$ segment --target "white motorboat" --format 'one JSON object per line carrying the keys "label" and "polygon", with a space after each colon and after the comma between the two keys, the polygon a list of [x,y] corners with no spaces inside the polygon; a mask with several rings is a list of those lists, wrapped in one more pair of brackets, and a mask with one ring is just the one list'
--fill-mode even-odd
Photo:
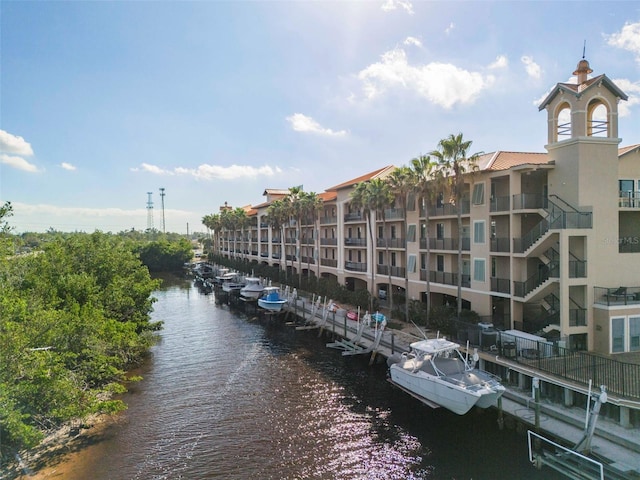
{"label": "white motorboat", "polygon": [[281,311],[283,307],[287,302],[286,298],[281,297],[279,288],[274,286],[265,287],[262,296],[258,300],[258,306],[266,310],[277,312]]}
{"label": "white motorboat", "polygon": [[478,357],[476,352],[471,359],[464,356],[459,349],[460,345],[442,338],[420,340],[411,344],[411,350],[400,355],[394,355],[388,358],[390,382],[430,406],[435,407],[441,406],[459,415],[465,415],[474,405],[484,409],[494,405],[505,390],[498,377],[475,367]]}
{"label": "white motorboat", "polygon": [[262,294],[265,288],[262,282],[261,278],[255,277],[245,277],[245,285],[241,288],[240,293],[241,296],[248,299],[255,299],[259,298]]}

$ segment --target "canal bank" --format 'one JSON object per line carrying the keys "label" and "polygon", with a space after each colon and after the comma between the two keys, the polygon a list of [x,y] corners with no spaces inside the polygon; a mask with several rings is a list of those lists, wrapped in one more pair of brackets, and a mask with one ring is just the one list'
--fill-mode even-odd
{"label": "canal bank", "polygon": [[[579,385],[573,384],[562,378],[556,378],[500,355],[499,349],[479,349],[481,368],[497,374],[501,377],[507,390],[499,406],[499,414],[505,416],[505,425],[523,431],[532,430],[570,448],[584,437],[588,415],[587,410],[589,392]],[[409,350],[410,343],[421,338],[415,335],[416,327],[407,325],[400,329],[375,326],[362,329],[359,323],[348,318],[344,309],[327,310],[326,299],[298,297],[295,291],[290,291],[288,307],[275,319],[292,328],[303,330],[319,330],[319,335],[328,334],[334,339],[326,345],[341,350],[343,355],[367,355],[371,362],[383,361],[395,353]],[[640,431],[636,428],[629,428],[601,417],[597,422],[590,444],[591,457],[604,464],[607,474],[604,478],[634,480],[640,478]],[[534,384],[539,384],[541,389],[561,388],[563,402],[555,402],[547,398],[535,402]],[[625,399],[610,395],[610,401],[620,404],[629,402]],[[579,397],[585,397],[584,409],[576,405]],[[597,394],[601,390],[597,387],[590,393]],[[256,315],[265,315],[259,310],[255,310]]]}

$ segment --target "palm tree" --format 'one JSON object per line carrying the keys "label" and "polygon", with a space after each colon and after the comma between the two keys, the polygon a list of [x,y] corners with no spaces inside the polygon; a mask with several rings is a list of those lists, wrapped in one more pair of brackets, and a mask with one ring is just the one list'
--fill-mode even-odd
{"label": "palm tree", "polygon": [[[391,191],[400,201],[403,218],[403,230],[406,243],[408,239],[406,234],[407,230],[407,197],[414,189],[414,183],[411,168],[404,166],[395,169],[386,180],[389,184]],[[409,285],[408,256],[405,260],[405,321],[409,321]],[[405,242],[405,257],[407,250],[407,246]]]}
{"label": "palm tree", "polygon": [[[295,248],[295,255],[298,261],[298,288],[301,288],[301,226],[304,213],[304,205],[303,201],[304,193],[302,185],[295,187],[290,187],[289,192],[285,198],[288,202],[290,210],[290,216],[295,222],[296,241]],[[293,257],[292,259],[292,270],[293,268]]]}
{"label": "palm tree", "polygon": [[285,265],[284,263],[285,278],[285,282],[287,277],[286,258],[284,247],[284,227],[289,218],[288,209],[283,200],[278,199],[273,201],[269,206],[267,210],[267,220],[270,226],[278,232],[280,236],[280,259],[282,264],[283,255],[284,255]]}
{"label": "palm tree", "polygon": [[[320,274],[319,235],[319,229],[317,225],[320,213],[323,207],[323,200],[314,192],[308,192],[303,195],[303,207],[304,217],[308,219],[312,226],[312,235],[314,243],[313,251],[317,254],[317,258],[315,258],[317,270],[316,276],[316,280],[319,279]],[[307,271],[310,272],[310,255],[307,253]]]}
{"label": "palm tree", "polygon": [[429,326],[431,305],[430,288],[430,224],[429,207],[436,198],[437,188],[434,173],[435,164],[429,156],[423,155],[411,160],[412,173],[414,180],[415,189],[421,202],[420,205],[424,211],[425,219],[426,255],[426,290],[427,308],[426,325]]}
{"label": "palm tree", "polygon": [[239,229],[241,233],[242,249],[240,253],[242,259],[246,259],[245,248],[244,250],[245,234],[245,228],[250,225],[250,220],[243,208],[239,207],[232,211],[232,216],[234,228],[235,232]]}
{"label": "palm tree", "polygon": [[[386,223],[385,210],[393,205],[394,201],[394,196],[387,182],[379,178],[374,178],[368,182],[366,193],[367,202],[371,211],[374,212],[373,217],[382,219],[383,227],[383,235],[386,234]],[[388,270],[388,288],[389,308],[390,316],[393,311],[393,295],[391,273],[391,267]],[[390,257],[389,250],[389,241],[383,237],[387,262]],[[376,247],[374,243],[374,253]],[[374,264],[371,265],[373,270]],[[375,252],[374,259],[375,261]]]}
{"label": "palm tree", "polygon": [[370,208],[368,192],[368,182],[361,182],[356,184],[350,194],[350,206],[361,211],[366,223],[369,233],[369,238],[368,242],[371,254],[371,258],[369,260],[369,266],[371,274],[369,311],[373,311],[373,299],[375,295],[375,237],[373,231],[373,218],[374,213]]}
{"label": "palm tree", "polygon": [[211,214],[205,215],[202,219],[202,223],[206,226],[209,231],[213,231],[213,238],[211,247],[215,253],[215,248],[218,243],[217,238],[220,232],[221,226],[221,220],[219,214]]}
{"label": "palm tree", "polygon": [[462,236],[463,232],[461,214],[462,216],[462,206],[461,202],[463,197],[465,184],[464,175],[472,172],[477,169],[477,159],[482,152],[467,155],[473,141],[465,141],[461,132],[457,135],[450,134],[447,138],[440,140],[438,145],[439,149],[431,152],[431,155],[438,161],[439,172],[451,191],[455,203],[457,214],[458,238],[458,260],[457,289],[457,314],[460,318],[462,307]]}

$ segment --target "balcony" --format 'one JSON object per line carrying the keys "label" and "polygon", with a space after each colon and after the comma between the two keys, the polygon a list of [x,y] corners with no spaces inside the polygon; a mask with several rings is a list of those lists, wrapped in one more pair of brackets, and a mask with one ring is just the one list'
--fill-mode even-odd
{"label": "balcony", "polygon": [[510,196],[497,196],[490,199],[490,212],[504,212],[510,210]]}
{"label": "balcony", "polygon": [[352,212],[344,215],[344,220],[345,222],[349,222],[364,221],[362,214],[359,212]]}
{"label": "balcony", "polygon": [[513,210],[532,210],[543,209],[547,208],[548,202],[547,197],[541,194],[537,193],[522,193],[513,195]]}
{"label": "balcony", "polygon": [[376,238],[376,244],[377,248],[406,248],[406,239],[402,238]]}
{"label": "balcony", "polygon": [[640,191],[628,191],[626,192],[620,192],[619,199],[619,207],[624,208],[640,208]]}
{"label": "balcony", "polygon": [[337,217],[335,216],[331,216],[333,217],[321,217],[320,220],[320,224],[322,225],[333,224],[337,224]]}
{"label": "balcony", "polygon": [[640,305],[640,287],[631,287],[622,286],[611,288],[601,287],[594,287],[594,303],[609,306],[632,305]]}
{"label": "balcony", "polygon": [[[439,206],[432,206],[428,207],[428,212],[430,217],[451,216],[457,216],[458,212],[458,208],[454,204],[449,203]],[[462,202],[461,215],[470,214],[470,202],[467,200]],[[421,216],[425,216],[421,212]]]}
{"label": "balcony", "polygon": [[321,238],[320,241],[320,245],[333,245],[333,246],[337,245],[337,239],[335,238]]}
{"label": "balcony", "polygon": [[[436,271],[429,271],[429,281],[433,283],[437,283],[447,285],[452,285],[457,286],[458,275],[457,273]],[[462,274],[462,287],[470,288],[470,274]],[[425,282],[427,277],[427,272],[425,269],[421,269],[420,274],[420,279]]]}
{"label": "balcony", "polygon": [[387,220],[401,220],[403,219],[405,214],[404,209],[400,208],[393,208],[389,209],[385,209],[384,212],[384,219]]}
{"label": "balcony", "polygon": [[337,260],[333,259],[329,259],[324,258],[320,259],[320,264],[323,266],[337,268]]}
{"label": "balcony", "polygon": [[405,274],[406,270],[404,267],[392,266],[377,264],[377,274],[382,275],[390,275],[394,277],[405,278]]}
{"label": "balcony", "polygon": [[367,265],[366,263],[347,261],[345,263],[345,270],[347,270],[357,272],[366,272],[367,270]]}
{"label": "balcony", "polygon": [[510,252],[510,244],[511,242],[509,238],[490,238],[490,251],[498,253],[506,253]]}
{"label": "balcony", "polygon": [[366,246],[366,238],[345,237],[344,242],[345,246]]}
{"label": "balcony", "polygon": [[511,293],[510,288],[510,283],[511,283],[510,279],[506,278],[490,277],[491,288],[490,286],[492,292],[495,292],[509,294]]}
{"label": "balcony", "polygon": [[[429,250],[443,250],[458,251],[459,246],[459,242],[457,238],[429,238]],[[462,240],[462,251],[470,251],[470,238],[464,237]],[[427,249],[425,238],[420,238],[420,249]]]}

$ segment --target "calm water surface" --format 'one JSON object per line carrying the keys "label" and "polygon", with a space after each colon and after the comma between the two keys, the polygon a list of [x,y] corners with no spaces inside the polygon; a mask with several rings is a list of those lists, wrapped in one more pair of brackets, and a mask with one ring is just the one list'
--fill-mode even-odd
{"label": "calm water surface", "polygon": [[526,436],[510,430],[498,431],[495,411],[473,411],[462,418],[441,409],[431,410],[385,382],[385,365],[368,366],[368,358],[343,358],[339,352],[325,347],[326,339],[319,339],[316,331],[297,331],[278,322],[269,323],[215,304],[214,295],[202,295],[189,281],[175,280],[156,293],[154,319],[166,322],[161,339],[141,373],[145,379],[132,387],[124,399],[130,407],[118,424],[111,427],[105,439],[84,452],[84,463],[69,480],[170,479],[531,479],[558,479],[551,470],[536,471],[528,462]]}

